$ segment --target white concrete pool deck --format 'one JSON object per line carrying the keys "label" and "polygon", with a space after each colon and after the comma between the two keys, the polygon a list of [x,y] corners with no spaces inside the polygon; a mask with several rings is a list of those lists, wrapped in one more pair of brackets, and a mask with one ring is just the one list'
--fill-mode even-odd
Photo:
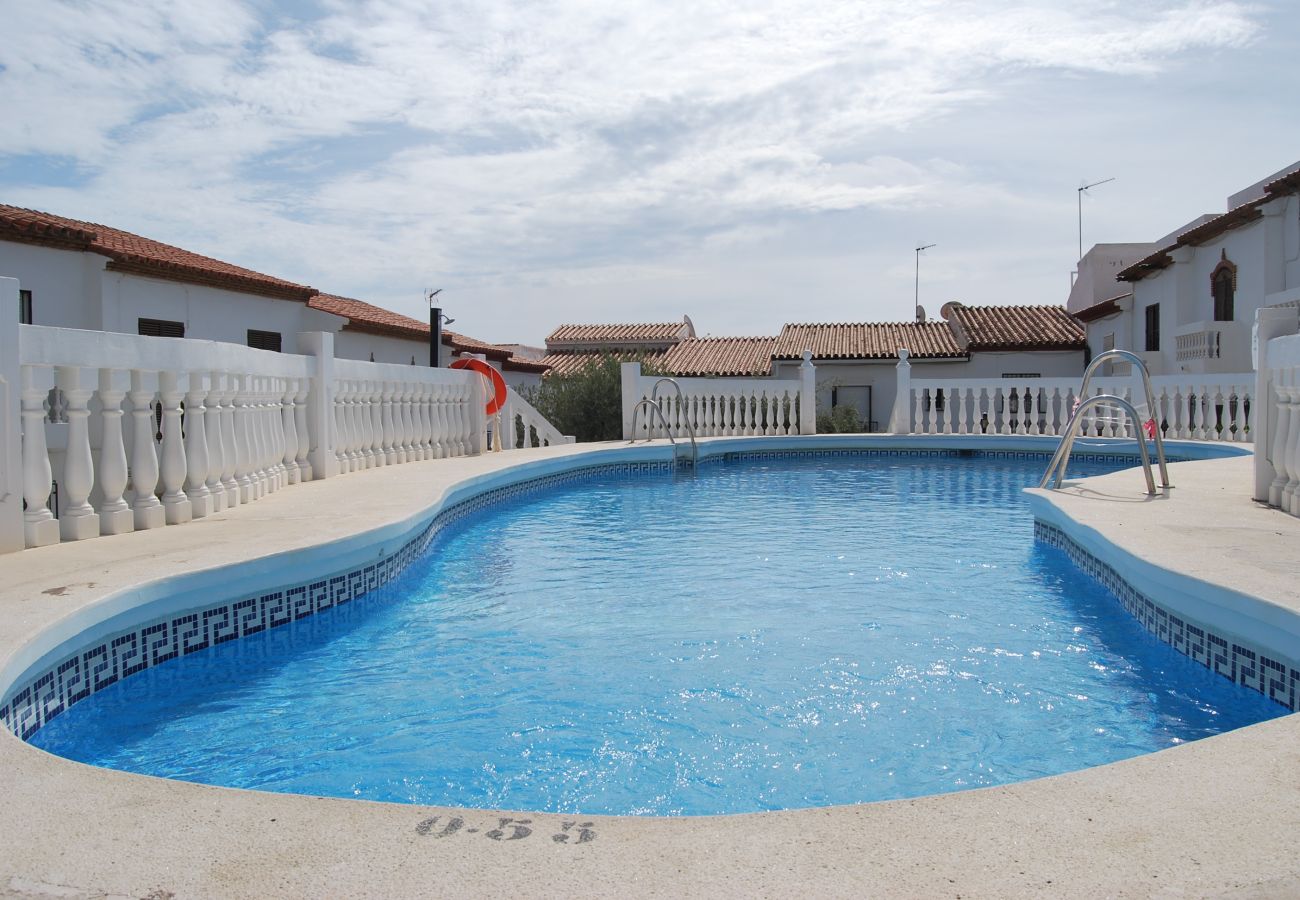
{"label": "white concrete pool deck", "polygon": [[[1300,897],[1300,715],[1292,716],[1108,766],[1020,784],[913,800],[740,816],[663,819],[516,814],[431,808],[221,789],[98,769],[59,759],[0,732],[0,893],[13,896],[95,897],[456,896],[984,896]],[[0,557],[0,664],[50,624],[108,594],[174,571],[218,567],[368,531],[426,509],[450,483],[520,461],[587,452],[589,444],[383,468],[288,488],[253,504],[179,527],[38,549]],[[1088,480],[1052,496],[1060,511],[1142,558],[1300,611],[1300,521],[1249,501],[1250,458],[1174,464],[1169,494],[1145,501],[1132,471]],[[584,824],[592,839],[578,843]]]}

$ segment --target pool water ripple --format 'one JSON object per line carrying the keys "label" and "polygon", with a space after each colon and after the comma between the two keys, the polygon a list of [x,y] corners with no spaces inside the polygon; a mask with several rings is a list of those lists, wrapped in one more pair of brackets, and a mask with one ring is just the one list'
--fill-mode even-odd
{"label": "pool water ripple", "polygon": [[937,793],[1043,776],[1113,761],[1282,714],[1285,709],[1215,676],[1151,637],[1059,551],[1037,544],[1019,489],[1037,480],[1039,461],[806,459],[711,465],[689,478],[656,476],[572,484],[510,501],[447,529],[401,578],[368,597],[249,639],[222,645],[146,671],[86,699],[38,732],[32,743],[84,762],[213,784],[392,801],[581,813],[710,814],[847,803]]}

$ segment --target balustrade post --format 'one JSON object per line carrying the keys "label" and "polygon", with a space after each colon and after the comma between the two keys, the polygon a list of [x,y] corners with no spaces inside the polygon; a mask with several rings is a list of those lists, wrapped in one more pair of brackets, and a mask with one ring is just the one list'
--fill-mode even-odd
{"label": "balustrade post", "polygon": [[1291,368],[1281,393],[1288,408],[1288,429],[1282,450],[1287,481],[1282,489],[1279,505],[1280,509],[1296,515],[1296,496],[1297,488],[1300,484],[1300,369]]}
{"label": "balustrade post", "polygon": [[140,370],[132,370],[129,397],[132,407],[133,438],[130,471],[130,479],[135,496],[132,505],[134,530],[146,530],[161,527],[166,524],[165,511],[156,494],[159,472],[155,435],[156,426],[153,406],[154,390],[144,388],[144,373]]}
{"label": "balustrade post", "polygon": [[1277,474],[1275,468],[1276,452],[1267,452],[1275,449],[1274,433],[1279,428],[1285,431],[1278,418],[1279,407],[1274,400],[1273,386],[1279,373],[1270,360],[1270,343],[1274,338],[1295,333],[1300,329],[1300,313],[1294,308],[1263,308],[1256,311],[1253,339],[1256,355],[1255,363],[1256,377],[1253,394],[1255,415],[1251,424],[1251,439],[1255,445],[1255,471],[1254,500],[1269,501],[1271,487]]}
{"label": "balustrade post", "polygon": [[307,464],[311,479],[325,479],[338,473],[338,464],[334,446],[335,439],[334,400],[335,381],[334,334],[327,332],[307,332],[296,335],[299,353],[314,357],[305,409]]}
{"label": "balustrade post", "polygon": [[225,487],[222,480],[222,473],[225,466],[226,450],[223,439],[221,400],[223,396],[222,384],[223,374],[213,370],[209,375],[209,388],[205,401],[205,429],[207,441],[208,465],[205,483],[211,500],[213,513],[223,512],[227,506]]}
{"label": "balustrade post", "polygon": [[81,387],[80,369],[76,367],[57,367],[57,380],[67,403],[68,437],[63,478],[60,483],[61,498],[66,498],[67,504],[60,510],[59,525],[61,540],[72,541],[99,536],[99,519],[88,499],[94,484],[94,465],[89,439],[88,421],[89,415],[88,403],[93,391]]}
{"label": "balustrade post", "polygon": [[[19,551],[25,547],[23,507],[24,488],[22,445],[22,424],[20,327],[16,316],[0,314],[0,554]],[[19,284],[17,279],[0,277],[0,310],[13,310],[18,306]]]}
{"label": "balustrade post", "polygon": [[888,430],[894,434],[909,434],[912,430],[911,365],[909,361],[909,351],[905,348],[898,348],[899,361],[895,368],[896,378],[896,392]]}
{"label": "balustrade post", "polygon": [[58,543],[60,538],[59,524],[48,507],[48,501],[52,488],[52,473],[45,436],[45,402],[48,391],[34,386],[34,366],[21,366],[22,396],[23,449],[22,454],[24,495],[27,507],[23,515],[25,546],[35,547]]}
{"label": "balustrade post", "polygon": [[128,466],[123,436],[121,404],[126,392],[116,389],[113,370],[103,368],[99,373],[99,397],[102,409],[102,435],[100,453],[99,482],[103,498],[99,516],[99,534],[106,535],[128,533],[134,530],[134,519],[131,508],[122,496],[128,481]]}

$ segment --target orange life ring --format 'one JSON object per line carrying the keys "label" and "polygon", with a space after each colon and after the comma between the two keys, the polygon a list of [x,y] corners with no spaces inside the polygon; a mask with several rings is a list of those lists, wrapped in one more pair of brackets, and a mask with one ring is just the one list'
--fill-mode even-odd
{"label": "orange life ring", "polygon": [[500,372],[483,361],[475,358],[458,358],[449,365],[451,369],[469,369],[487,377],[491,382],[493,390],[493,395],[487,402],[485,411],[488,416],[496,413],[503,407],[507,397],[507,387]]}

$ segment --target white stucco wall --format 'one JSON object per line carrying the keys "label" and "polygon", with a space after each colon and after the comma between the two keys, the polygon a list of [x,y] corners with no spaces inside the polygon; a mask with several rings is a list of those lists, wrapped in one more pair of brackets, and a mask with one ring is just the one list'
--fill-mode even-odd
{"label": "white stucco wall", "polygon": [[[429,359],[428,339],[413,339],[344,329],[335,336],[335,355],[342,358],[369,360],[373,352],[375,362],[410,365],[413,357],[416,365],[427,366]],[[440,350],[440,365],[446,366],[451,359],[450,349],[444,345]]]}
{"label": "white stucco wall", "polygon": [[99,283],[107,258],[96,254],[0,240],[0,276],[18,278],[22,289],[32,291],[34,324],[85,329],[100,329]]}
{"label": "white stucco wall", "polygon": [[1069,312],[1074,313],[1100,302],[1126,292],[1129,288],[1128,284],[1116,281],[1116,277],[1120,271],[1144,258],[1157,249],[1156,245],[1151,243],[1095,244],[1079,262],[1077,276],[1070,290],[1066,305]]}
{"label": "white stucco wall", "polygon": [[[1264,216],[1223,234],[1200,246],[1173,249],[1174,264],[1134,283],[1132,312],[1089,325],[1089,336],[1117,331],[1117,347],[1139,351],[1153,374],[1242,372],[1252,370],[1251,331],[1257,309],[1285,300],[1300,287],[1300,197],[1293,195],[1266,204]],[[1211,275],[1225,256],[1238,267],[1233,321],[1214,322]],[[1220,332],[1220,358],[1214,359],[1177,360],[1177,335],[1211,330]],[[1145,309],[1153,303],[1160,303],[1160,353],[1145,353]],[[1125,334],[1128,344],[1121,343],[1118,335]],[[1100,350],[1099,339],[1093,348]]]}

